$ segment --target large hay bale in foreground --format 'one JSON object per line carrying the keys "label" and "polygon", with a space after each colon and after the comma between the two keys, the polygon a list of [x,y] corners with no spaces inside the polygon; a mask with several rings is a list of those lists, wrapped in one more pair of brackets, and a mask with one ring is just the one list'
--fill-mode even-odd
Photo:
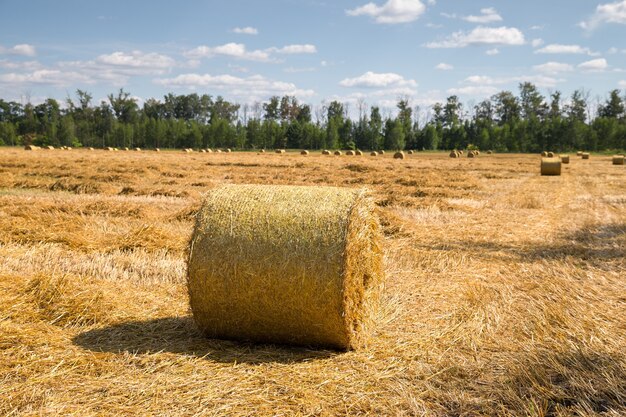
{"label": "large hay bale in foreground", "polygon": [[396,152],[393,157],[395,159],[404,159],[405,157],[405,156],[404,152],[400,151],[398,152]]}
{"label": "large hay bale in foreground", "polygon": [[625,160],[625,156],[623,155],[614,155],[612,158],[612,164],[615,165],[624,165]]}
{"label": "large hay bale in foreground", "polygon": [[583,152],[581,156],[582,159],[588,159],[590,158],[590,154],[586,152]]}
{"label": "large hay bale in foreground", "polygon": [[556,176],[561,175],[561,159],[556,157],[551,158],[542,158],[541,163],[541,175],[551,175]]}
{"label": "large hay bale in foreground", "polygon": [[372,201],[364,190],[329,187],[246,185],[227,185],[210,191],[198,213],[190,247],[188,266],[188,286],[191,308],[198,327],[209,337],[216,338],[329,347],[341,349],[351,349],[361,346],[366,339],[371,327],[371,314],[376,302],[382,279],[382,237]]}
{"label": "large hay bale in foreground", "polygon": [[570,159],[569,155],[560,155],[561,161],[564,164],[568,164],[570,163]]}

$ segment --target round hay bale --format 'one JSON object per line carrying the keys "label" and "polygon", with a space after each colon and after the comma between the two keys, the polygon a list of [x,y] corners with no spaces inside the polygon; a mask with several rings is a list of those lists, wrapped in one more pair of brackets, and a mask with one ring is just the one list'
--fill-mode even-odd
{"label": "round hay bale", "polygon": [[625,160],[625,156],[623,155],[614,155],[612,158],[612,164],[615,165],[624,165]]}
{"label": "round hay bale", "polygon": [[124,147],[123,149],[124,151],[128,151],[131,150],[127,147]]}
{"label": "round hay bale", "polygon": [[186,153],[190,153],[192,150],[188,148],[184,148],[183,150],[182,148],[182,152]]}
{"label": "round hay bale", "polygon": [[552,152],[548,152],[547,155],[548,158],[552,158],[555,157],[555,154]]}
{"label": "round hay bale", "polygon": [[218,153],[222,153],[222,150],[218,149],[214,152]]}
{"label": "round hay bale", "polygon": [[396,152],[393,156],[394,159],[404,159],[405,157],[405,156],[404,152],[400,151],[398,152]]}
{"label": "round hay bale", "polygon": [[303,155],[309,155],[309,151],[307,150],[302,150],[300,154]]}
{"label": "round hay bale", "polygon": [[582,156],[583,151],[582,153],[582,151],[577,151],[576,154],[578,156]]}
{"label": "round hay bale", "polygon": [[338,150],[334,152],[334,155],[337,156],[341,156],[342,154],[343,153],[339,150]]}
{"label": "round hay bale", "polygon": [[114,151],[119,151],[119,148],[113,148]]}
{"label": "round hay bale", "polygon": [[379,154],[384,155],[385,154],[385,150],[382,150],[378,151]]}
{"label": "round hay bale", "polygon": [[490,155],[494,152],[492,150],[488,150],[486,153],[486,154]]}
{"label": "round hay bale", "polygon": [[206,149],[200,149],[201,154],[202,153],[206,153]]}
{"label": "round hay bale", "polygon": [[190,245],[188,264],[188,289],[193,316],[199,328],[209,337],[214,338],[327,347],[347,350],[363,346],[372,328],[372,313],[376,306],[383,277],[382,258],[382,238],[378,221],[374,213],[374,203],[364,190],[328,187],[253,185],[226,185],[210,191],[198,213]]}
{"label": "round hay bale", "polygon": [[322,155],[331,155],[331,152],[328,150],[323,150],[322,153]]}
{"label": "round hay bale", "polygon": [[40,148],[34,145],[25,145],[24,148],[24,150],[34,151],[39,149]]}
{"label": "round hay bale", "polygon": [[557,176],[561,175],[561,165],[562,163],[560,158],[553,157],[551,158],[542,158],[541,163],[541,175],[544,176],[548,175],[549,176]]}
{"label": "round hay bale", "polygon": [[474,152],[472,151],[470,151],[467,153],[467,157],[470,158],[474,158],[476,156]]}
{"label": "round hay bale", "polygon": [[560,155],[561,161],[564,164],[569,164],[570,160],[570,159],[569,155]]}
{"label": "round hay bale", "polygon": [[454,158],[458,158],[460,155],[456,150],[452,150],[449,155],[449,157]]}
{"label": "round hay bale", "polygon": [[213,150],[210,148],[206,148],[206,152],[209,153],[213,153]]}
{"label": "round hay bale", "polygon": [[370,154],[370,156],[377,156],[378,154],[378,152],[374,151],[373,150]]}
{"label": "round hay bale", "polygon": [[548,152],[544,151],[541,153],[541,157],[548,157]]}
{"label": "round hay bale", "polygon": [[50,146],[45,147],[45,149],[50,150],[54,150],[55,148],[55,147],[50,145]]}
{"label": "round hay bale", "polygon": [[411,155],[415,152],[412,150],[408,150],[407,154],[408,153],[410,155]]}
{"label": "round hay bale", "polygon": [[588,159],[590,158],[590,154],[586,152],[583,152],[581,156],[583,160],[584,159]]}
{"label": "round hay bale", "polygon": [[155,152],[160,152],[160,148],[155,148],[155,150],[154,148]]}
{"label": "round hay bale", "polygon": [[267,152],[264,150],[266,149],[262,149],[258,152],[263,153]]}
{"label": "round hay bale", "polygon": [[135,150],[133,151],[140,152],[141,152],[141,148],[137,147],[133,149]]}
{"label": "round hay bale", "polygon": [[226,149],[225,150],[226,153],[230,153],[233,151],[229,148],[228,148]]}
{"label": "round hay bale", "polygon": [[464,151],[462,150],[460,150],[458,151],[459,155],[464,155]]}
{"label": "round hay bale", "polygon": [[286,150],[284,149],[276,149],[275,153],[279,154],[283,154],[286,153]]}
{"label": "round hay bale", "polygon": [[94,151],[94,148],[92,147],[88,147],[87,150],[92,151]]}
{"label": "round hay bale", "polygon": [[355,153],[356,156],[362,156],[363,154],[364,153],[360,150],[356,150]]}
{"label": "round hay bale", "polygon": [[112,147],[105,147],[105,149],[104,147],[105,151],[114,151],[114,148]]}
{"label": "round hay bale", "polygon": [[355,154],[355,152],[351,150],[348,150],[346,153],[346,155],[350,156],[354,156]]}

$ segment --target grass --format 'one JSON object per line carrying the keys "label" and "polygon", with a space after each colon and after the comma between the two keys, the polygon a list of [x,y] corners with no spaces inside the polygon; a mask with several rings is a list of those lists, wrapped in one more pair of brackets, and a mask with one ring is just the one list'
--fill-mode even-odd
{"label": "grass", "polygon": [[[612,166],[610,157],[597,156],[583,163],[575,157],[559,177],[540,177],[538,156],[508,154],[452,159],[446,153],[409,155],[403,160],[393,160],[392,154],[361,157],[257,153],[208,154],[175,152],[27,151],[1,148],[0,159],[0,415],[389,415],[616,416],[626,414],[626,279],[626,203],[624,166]],[[367,348],[348,353],[268,345],[257,345],[205,339],[199,335],[190,317],[185,282],[186,247],[203,191],[224,183],[327,185],[370,188],[375,197],[386,237],[386,285],[375,337]]]}

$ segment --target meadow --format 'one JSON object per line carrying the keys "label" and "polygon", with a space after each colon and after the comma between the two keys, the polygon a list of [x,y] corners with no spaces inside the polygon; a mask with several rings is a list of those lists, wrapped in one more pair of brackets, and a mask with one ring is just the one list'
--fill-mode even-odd
{"label": "meadow", "polygon": [[[587,161],[573,155],[560,176],[539,176],[539,154],[482,154],[476,158],[449,158],[447,153],[417,153],[395,161],[391,155],[335,156],[241,152],[225,153],[72,151],[0,148],[0,415],[152,415],[163,416],[226,415],[331,416],[336,415],[515,416],[626,415],[626,168],[612,165],[610,157],[593,154]],[[199,333],[190,314],[186,284],[187,246],[203,193],[223,183],[318,185],[369,188],[374,196],[385,237],[385,286],[374,333],[365,348],[348,352],[205,339]]]}

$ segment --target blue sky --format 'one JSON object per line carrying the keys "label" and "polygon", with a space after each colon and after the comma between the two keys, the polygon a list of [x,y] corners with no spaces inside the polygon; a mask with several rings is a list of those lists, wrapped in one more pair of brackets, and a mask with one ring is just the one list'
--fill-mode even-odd
{"label": "blue sky", "polygon": [[273,95],[296,95],[301,101],[316,105],[338,98],[355,109],[360,101],[392,111],[398,97],[408,97],[412,105],[424,108],[453,94],[469,105],[506,88],[515,92],[520,81],[532,81],[546,94],[558,89],[568,96],[574,89],[586,89],[591,101],[602,100],[612,88],[626,89],[626,0],[614,1],[578,0],[528,0],[521,2],[497,0],[425,0],[327,1],[323,0],[211,1],[138,1],[0,0],[0,98],[37,103],[48,97],[63,100],[78,88],[91,92],[96,103],[121,87],[139,99],[160,98],[168,92],[219,95],[242,104],[266,100]]}

